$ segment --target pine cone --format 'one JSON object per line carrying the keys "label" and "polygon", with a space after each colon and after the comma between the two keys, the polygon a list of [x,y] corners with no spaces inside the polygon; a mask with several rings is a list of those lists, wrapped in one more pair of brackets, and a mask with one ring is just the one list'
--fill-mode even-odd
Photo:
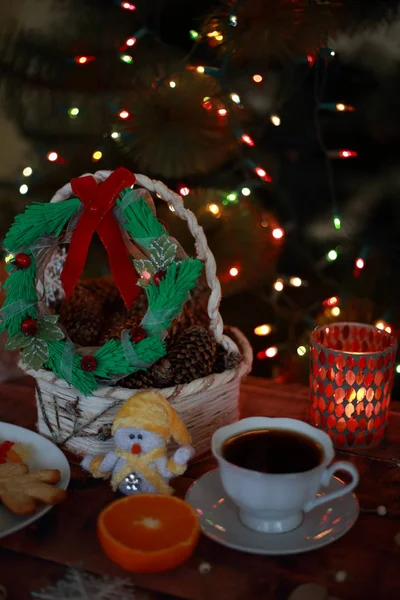
{"label": "pine cone", "polygon": [[105,277],[88,279],[79,282],[77,287],[80,287],[85,290],[94,295],[102,306],[106,308],[112,308],[116,310],[123,308],[123,300],[117,287],[112,277],[110,275]]}
{"label": "pine cone", "polygon": [[144,314],[147,310],[148,306],[148,302],[146,293],[144,289],[140,288],[140,289],[139,293],[134,302],[129,312],[131,316]]}
{"label": "pine cone", "polygon": [[236,368],[240,363],[242,359],[241,354],[235,353],[227,354],[227,352],[222,346],[218,344],[216,354],[216,358],[213,369],[213,373],[221,373],[226,370],[230,370]]}
{"label": "pine cone", "polygon": [[239,366],[242,360],[242,356],[238,353],[234,352],[234,353],[229,354],[226,359],[226,369],[229,370],[234,369]]}
{"label": "pine cone", "polygon": [[175,383],[179,384],[188,383],[196,379],[204,377],[212,373],[216,354],[216,342],[213,336],[209,330],[201,326],[196,325],[181,333],[168,355],[171,364],[175,371]]}
{"label": "pine cone", "polygon": [[125,307],[116,312],[112,311],[109,314],[103,329],[103,333],[101,339],[101,343],[105,343],[108,339],[120,339],[120,335],[123,329],[129,329],[140,324],[146,312],[148,303],[145,292],[141,289],[139,294],[128,313]]}
{"label": "pine cone", "polygon": [[139,325],[145,315],[147,308],[143,306],[144,302],[139,302],[139,305],[134,304],[129,312],[125,311],[112,315],[107,325],[104,329],[104,333],[102,337],[103,343],[109,339],[120,339],[121,333],[124,329],[130,330],[131,328]]}
{"label": "pine cone", "polygon": [[72,342],[82,346],[94,346],[98,344],[100,339],[103,322],[102,308],[94,296],[82,288],[77,286],[70,298],[62,303],[60,309],[60,322],[65,328]]}
{"label": "pine cone", "polygon": [[168,331],[168,334],[166,338],[167,350],[172,349],[178,338],[180,334],[189,328],[197,324],[198,324],[194,315],[190,307],[186,303],[182,309],[181,313],[174,320],[171,326]]}
{"label": "pine cone", "polygon": [[222,345],[218,344],[217,345],[216,354],[216,358],[214,363],[213,372],[214,373],[221,373],[225,371],[226,370],[225,359],[226,361],[227,352],[223,347]]}
{"label": "pine cone", "polygon": [[119,340],[121,336],[121,332],[125,329],[130,330],[130,329],[139,325],[141,321],[141,317],[131,317],[127,316],[116,322],[104,336],[104,341],[111,339],[115,339]]}
{"label": "pine cone", "polygon": [[126,388],[133,389],[146,389],[154,387],[154,380],[150,373],[142,370],[143,371],[138,371],[126,377],[119,381],[119,385]]}
{"label": "pine cone", "polygon": [[196,286],[191,292],[190,300],[188,301],[187,305],[192,313],[195,317],[197,323],[207,328],[209,328],[210,319],[208,315],[207,308],[210,291],[206,280],[203,275],[198,282]]}
{"label": "pine cone", "polygon": [[103,277],[84,280],[79,282],[69,300],[62,303],[59,310],[60,318],[60,323],[64,325],[72,341],[82,346],[93,346],[102,344],[111,338],[119,339],[122,330],[131,328],[141,322],[147,309],[147,298],[145,292],[141,289],[134,304],[128,313],[119,291],[111,277]]}
{"label": "pine cone", "polygon": [[166,358],[162,358],[152,366],[150,370],[150,375],[154,381],[154,387],[161,388],[167,387],[173,384],[175,375],[174,370],[170,361]]}
{"label": "pine cone", "polygon": [[102,343],[105,343],[111,336],[111,332],[114,332],[118,327],[122,326],[127,319],[128,318],[126,309],[118,312],[111,312],[106,320],[106,323],[104,324],[102,338]]}

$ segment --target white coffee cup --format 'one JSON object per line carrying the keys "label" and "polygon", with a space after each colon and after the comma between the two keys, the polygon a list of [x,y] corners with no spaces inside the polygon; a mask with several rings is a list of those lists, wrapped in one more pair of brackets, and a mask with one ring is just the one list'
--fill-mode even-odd
{"label": "white coffee cup", "polygon": [[[335,455],[331,439],[326,433],[300,420],[284,418],[250,417],[219,429],[212,436],[212,451],[219,464],[222,484],[227,494],[239,508],[239,516],[244,525],[259,532],[282,533],[294,529],[300,525],[305,513],[324,503],[329,502],[352,491],[358,483],[359,475],[355,466],[348,461],[340,461],[330,465]],[[298,432],[315,441],[323,449],[323,459],[318,466],[306,472],[278,474],[269,474],[242,468],[227,461],[222,454],[222,448],[225,441],[238,434],[259,429],[277,429]],[[336,491],[317,497],[320,488],[328,485],[335,472],[344,470],[351,475],[353,481]]]}

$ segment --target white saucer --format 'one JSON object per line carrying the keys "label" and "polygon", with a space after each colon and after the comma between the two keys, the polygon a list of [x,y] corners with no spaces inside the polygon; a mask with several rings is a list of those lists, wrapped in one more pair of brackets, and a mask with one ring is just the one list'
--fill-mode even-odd
{"label": "white saucer", "polygon": [[[245,527],[239,519],[237,507],[228,497],[222,487],[219,474],[219,468],[206,474],[192,484],[186,495],[187,502],[191,504],[198,514],[201,528],[204,534],[223,545],[249,553],[269,555],[283,555],[301,553],[317,549],[333,542],[345,534],[356,522],[359,512],[359,504],[354,494],[350,493],[317,508],[305,515],[302,524],[296,529],[287,533],[273,534],[255,532]],[[345,484],[340,480],[334,477],[328,487],[322,491],[321,495],[341,488]]]}
{"label": "white saucer", "polygon": [[[46,438],[33,431],[17,426],[0,421],[0,442],[8,440],[24,444],[29,448],[29,456],[25,462],[29,465],[30,470],[49,469],[59,469],[61,478],[56,487],[66,490],[70,479],[70,469],[68,461],[62,451],[54,444]],[[23,528],[37,520],[51,509],[52,505],[41,504],[35,514],[17,516],[0,503],[0,538],[7,536]]]}

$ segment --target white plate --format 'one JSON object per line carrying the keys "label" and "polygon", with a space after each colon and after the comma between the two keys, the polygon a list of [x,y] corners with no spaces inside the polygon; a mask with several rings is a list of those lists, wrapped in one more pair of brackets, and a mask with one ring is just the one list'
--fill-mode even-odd
{"label": "white plate", "polygon": [[[285,533],[273,534],[256,532],[245,527],[239,519],[237,507],[226,494],[220,481],[219,468],[206,474],[192,484],[187,493],[186,499],[197,512],[203,533],[215,541],[229,547],[249,553],[269,555],[283,555],[301,553],[317,549],[333,542],[345,534],[356,522],[359,512],[358,502],[354,494],[350,493],[317,508],[305,515],[302,524],[295,530]],[[324,494],[339,489],[345,484],[340,480],[334,477],[328,487],[320,493]]]}
{"label": "white plate", "polygon": [[[48,439],[30,430],[10,424],[4,422],[0,422],[0,443],[7,440],[25,444],[30,449],[30,456],[24,461],[28,464],[30,471],[41,469],[58,469],[61,475],[61,479],[57,486],[65,490],[68,486],[70,479],[70,468],[67,459],[59,448]],[[25,527],[38,519],[51,509],[53,505],[41,505],[34,515],[18,516],[12,513],[0,503],[0,539]]]}

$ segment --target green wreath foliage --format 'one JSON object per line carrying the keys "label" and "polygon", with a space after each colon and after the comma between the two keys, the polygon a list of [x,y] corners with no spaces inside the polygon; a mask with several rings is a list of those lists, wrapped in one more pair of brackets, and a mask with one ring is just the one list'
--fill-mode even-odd
{"label": "green wreath foliage", "polygon": [[[147,202],[135,189],[127,188],[120,193],[114,212],[122,226],[136,244],[146,250],[149,257],[144,260],[135,260],[134,265],[139,275],[145,273],[146,277],[140,279],[138,283],[145,288],[148,301],[148,309],[142,324],[148,336],[135,344],[129,336],[128,341],[109,340],[94,353],[96,368],[89,372],[81,367],[82,356],[68,339],[65,332],[58,323],[58,315],[40,314],[36,258],[36,250],[45,246],[49,238],[55,244],[66,226],[81,208],[81,201],[74,197],[59,203],[35,203],[27,207],[25,212],[16,217],[4,240],[4,244],[8,252],[15,257],[19,253],[25,253],[30,259],[30,265],[22,269],[11,259],[6,266],[8,276],[4,286],[5,301],[0,312],[0,331],[7,330],[9,336],[6,345],[9,350],[21,349],[23,362],[36,370],[43,368],[50,370],[85,395],[89,395],[103,384],[145,368],[166,354],[163,334],[181,310],[200,274],[203,266],[200,260],[191,258],[178,261],[176,257],[177,248]],[[27,318],[34,319],[37,332],[28,334],[20,330],[23,323]],[[155,283],[153,276],[162,270],[165,274],[161,281]]]}

